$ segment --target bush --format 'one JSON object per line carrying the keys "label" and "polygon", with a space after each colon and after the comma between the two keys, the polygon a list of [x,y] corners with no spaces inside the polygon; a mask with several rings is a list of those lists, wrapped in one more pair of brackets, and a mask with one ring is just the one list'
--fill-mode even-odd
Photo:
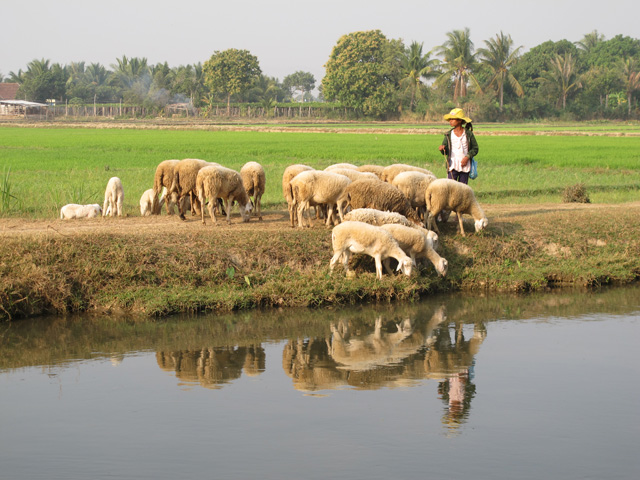
{"label": "bush", "polygon": [[591,203],[587,193],[585,185],[581,183],[575,185],[566,187],[563,193],[563,203]]}

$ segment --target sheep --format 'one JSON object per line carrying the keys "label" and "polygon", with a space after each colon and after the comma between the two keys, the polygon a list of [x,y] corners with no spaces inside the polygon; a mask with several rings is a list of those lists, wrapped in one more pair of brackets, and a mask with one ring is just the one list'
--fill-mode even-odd
{"label": "sheep", "polygon": [[335,169],[345,169],[357,170],[358,168],[357,166],[350,163],[337,163],[339,164],[334,164],[329,166],[324,169],[326,171],[332,171]]}
{"label": "sheep", "polygon": [[[428,259],[434,266],[437,272],[442,276],[445,277],[448,269],[448,262],[435,251],[434,246],[434,237],[429,238],[424,229],[418,229],[398,224],[385,224],[380,227],[389,232],[398,243],[401,248],[409,255],[414,263],[418,259]],[[389,272],[388,258],[385,262],[385,267]],[[435,239],[437,243],[437,235]]]}
{"label": "sheep", "polygon": [[291,192],[290,182],[295,176],[304,171],[314,170],[312,167],[301,164],[295,164],[287,167],[283,173],[282,184],[283,195],[287,203],[290,219],[291,227],[295,227],[296,219],[296,206],[293,198]]}
{"label": "sheep", "polygon": [[330,172],[313,170],[311,171],[304,171],[300,173],[290,181],[292,196],[297,207],[298,223],[299,228],[304,228],[304,212],[313,204],[326,204],[329,206],[327,215],[326,224],[330,225],[333,220],[333,206],[337,205],[338,214],[341,222],[343,218],[342,198],[343,193],[351,181],[348,177]]}
{"label": "sheep", "polygon": [[195,194],[196,184],[196,180],[199,170],[207,166],[215,165],[219,167],[219,164],[197,159],[183,159],[176,164],[174,168],[174,176],[172,184],[168,191],[168,195],[176,194],[178,202],[179,215],[182,220],[185,220],[184,211],[182,207],[182,199],[188,195],[191,201],[192,214],[199,214],[201,209]]}
{"label": "sheep", "polygon": [[426,205],[424,196],[427,187],[436,177],[432,175],[428,175],[421,172],[413,171],[406,171],[398,174],[393,180],[391,184],[400,190],[408,199],[412,207],[416,209],[419,217],[424,220],[425,216]]}
{"label": "sheep", "polygon": [[253,202],[256,214],[260,220],[263,220],[261,213],[261,198],[265,191],[266,181],[266,177],[264,169],[258,162],[248,162],[241,168],[240,173],[245,191],[249,197],[253,196]]}
{"label": "sheep", "polygon": [[461,236],[465,236],[462,218],[462,214],[469,214],[475,219],[475,229],[477,233],[488,225],[488,220],[479,204],[471,187],[465,184],[449,179],[438,179],[431,182],[425,193],[425,199],[428,212],[428,221],[427,227],[439,233],[435,219],[442,210],[447,210],[455,212],[458,218]]}
{"label": "sheep", "polygon": [[325,169],[325,171],[328,171],[346,176],[352,181],[363,179],[369,179],[379,181],[379,179],[374,173],[368,172],[360,172],[360,171],[348,168],[334,168],[330,170]]}
{"label": "sheep", "polygon": [[60,219],[90,218],[98,217],[102,214],[102,209],[99,204],[80,205],[78,204],[67,204],[61,208],[60,213]]}
{"label": "sheep", "polygon": [[217,165],[208,165],[199,170],[196,180],[196,191],[199,202],[202,205],[201,212],[202,223],[205,224],[205,214],[204,209],[205,201],[208,197],[209,201],[208,210],[213,223],[217,223],[214,213],[214,208],[217,203],[217,199],[220,198],[224,200],[227,214],[227,223],[231,225],[231,210],[234,200],[238,202],[243,222],[248,222],[250,219],[250,213],[252,209],[251,201],[243,185],[242,179],[239,173],[231,169]]}
{"label": "sheep", "polygon": [[[154,184],[153,188],[154,196],[153,200],[154,204],[151,210],[152,214],[160,214],[161,207],[158,206],[159,198],[164,187],[168,193],[169,192],[173,183],[174,175],[174,169],[180,160],[173,159],[160,162],[156,168],[154,179]],[[173,215],[173,206],[177,206],[178,201],[177,194],[167,195],[168,199],[166,205],[167,215]]]}
{"label": "sheep", "polygon": [[372,208],[383,211],[388,211],[400,213],[416,224],[421,225],[420,220],[406,197],[397,188],[390,184],[376,180],[362,179],[353,182],[346,188],[344,193],[347,203],[352,209],[365,208]]}
{"label": "sheep", "polygon": [[346,271],[350,257],[352,253],[364,253],[374,258],[376,269],[376,277],[382,280],[382,261],[387,258],[395,258],[398,262],[397,270],[402,271],[405,275],[410,276],[414,264],[412,260],[400,247],[398,243],[389,232],[382,228],[361,222],[346,221],[332,228],[332,236],[333,256],[330,261],[330,271],[334,269],[336,264],[341,260]]}
{"label": "sheep", "polygon": [[372,173],[376,175],[379,179],[382,179],[382,174],[384,170],[384,166],[368,164],[367,165],[363,165],[358,167],[358,171]]}
{"label": "sheep", "polygon": [[154,189],[147,189],[142,195],[140,199],[140,211],[142,216],[146,216],[154,214],[159,214],[163,205],[165,201],[165,192],[163,188],[161,197],[158,202],[157,196],[154,191]]}
{"label": "sheep", "polygon": [[123,215],[124,189],[121,180],[117,177],[112,177],[108,182],[105,192],[104,202],[102,212],[103,217],[108,215],[113,217],[116,213],[118,217]]}
{"label": "sheep", "polygon": [[418,171],[425,174],[435,176],[432,172],[426,169],[406,164],[393,164],[384,168],[381,177],[382,180],[388,183],[392,183],[393,180],[399,173],[407,171]]}

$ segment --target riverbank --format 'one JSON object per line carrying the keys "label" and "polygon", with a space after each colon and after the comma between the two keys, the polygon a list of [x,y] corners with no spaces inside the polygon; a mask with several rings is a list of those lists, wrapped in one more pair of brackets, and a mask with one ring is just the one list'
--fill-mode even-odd
{"label": "riverbank", "polygon": [[[203,225],[194,216],[183,222],[175,217],[129,217],[118,219],[93,219],[76,221],[0,219],[0,319],[15,319],[37,315],[82,312],[138,314],[150,318],[176,313],[210,311],[223,312],[264,307],[306,306],[311,307],[417,299],[433,293],[473,290],[498,291],[532,291],[567,285],[586,287],[635,282],[640,276],[640,202],[613,205],[587,204],[483,205],[490,222],[487,230],[462,237],[456,233],[456,223],[451,219],[442,229],[440,254],[450,262],[447,277],[439,277],[430,264],[411,277],[385,275],[382,281],[376,280],[373,262],[367,257],[352,259],[357,276],[348,279],[341,271],[330,274],[328,266],[331,255],[331,231],[317,223],[312,229],[290,229],[286,211],[267,211],[263,222],[241,223],[236,215],[233,224]],[[473,233],[472,219],[466,218],[465,229]]]}

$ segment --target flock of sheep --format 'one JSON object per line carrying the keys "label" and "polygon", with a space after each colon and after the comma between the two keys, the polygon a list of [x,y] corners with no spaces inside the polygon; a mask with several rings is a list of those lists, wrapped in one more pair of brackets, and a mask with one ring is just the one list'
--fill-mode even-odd
{"label": "flock of sheep", "polygon": [[[326,225],[333,227],[332,236],[333,255],[330,262],[331,271],[340,262],[347,271],[351,254],[366,254],[374,258],[377,278],[382,278],[382,266],[391,274],[390,259],[398,260],[397,270],[410,276],[417,260],[429,260],[440,275],[446,275],[449,263],[437,253],[438,235],[437,218],[447,218],[450,211],[457,215],[461,235],[465,234],[461,215],[468,214],[474,218],[476,231],[483,229],[488,221],[472,190],[468,185],[447,179],[438,179],[429,170],[404,164],[396,164],[385,167],[374,165],[357,166],[341,162],[319,171],[302,164],[291,165],[284,170],[282,181],[283,196],[287,202],[291,227],[311,225],[309,208],[314,207],[317,218],[325,218]],[[239,172],[215,163],[197,159],[165,160],[156,167],[153,188],[144,192],[140,200],[141,215],[160,214],[163,204],[170,215],[176,207],[183,221],[187,210],[200,215],[204,225],[206,208],[212,221],[216,224],[216,213],[226,214],[229,223],[234,202],[238,204],[243,221],[248,222],[252,212],[261,220],[261,198],[265,191],[266,179],[263,167],[255,161],[245,164]],[[65,205],[61,210],[61,219],[122,215],[124,189],[118,176],[108,181],[103,205]]]}

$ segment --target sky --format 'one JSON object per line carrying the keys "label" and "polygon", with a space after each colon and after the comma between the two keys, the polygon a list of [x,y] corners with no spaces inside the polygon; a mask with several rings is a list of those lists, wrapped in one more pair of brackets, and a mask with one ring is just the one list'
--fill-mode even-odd
{"label": "sky", "polygon": [[618,34],[640,38],[640,2],[636,0],[541,0],[525,1],[487,0],[448,2],[428,0],[327,0],[317,1],[293,0],[107,0],[39,0],[11,1],[3,0],[0,36],[0,74],[6,76],[21,69],[26,71],[29,61],[43,59],[64,65],[73,62],[100,63],[109,68],[121,57],[146,57],[150,64],[167,62],[170,67],[205,62],[214,52],[233,48],[247,50],[257,57],[263,74],[283,80],[285,76],[298,71],[312,72],[319,86],[325,72],[324,65],[340,37],[351,32],[379,29],[387,38],[403,40],[406,46],[415,41],[424,44],[424,52],[445,43],[447,32],[468,28],[476,49],[486,46],[484,42],[502,32],[511,36],[515,46],[523,46],[522,53],[548,40],[580,41],[586,34],[596,30],[608,40]]}

